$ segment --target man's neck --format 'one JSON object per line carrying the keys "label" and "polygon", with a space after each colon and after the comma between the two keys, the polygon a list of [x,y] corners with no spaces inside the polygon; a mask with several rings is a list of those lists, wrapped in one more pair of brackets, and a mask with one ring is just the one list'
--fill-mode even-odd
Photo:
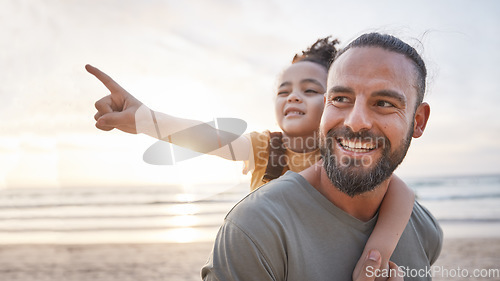
{"label": "man's neck", "polygon": [[379,208],[387,190],[390,179],[383,182],[372,191],[351,197],[341,191],[331,183],[322,165],[322,161],[321,161],[300,173],[305,179],[325,197],[336,206],[352,216],[362,221],[367,221],[374,217]]}

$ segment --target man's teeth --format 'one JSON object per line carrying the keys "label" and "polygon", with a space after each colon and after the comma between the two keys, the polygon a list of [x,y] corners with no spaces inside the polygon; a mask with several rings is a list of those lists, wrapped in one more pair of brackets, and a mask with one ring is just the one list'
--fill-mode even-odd
{"label": "man's teeth", "polygon": [[374,149],[377,147],[372,143],[362,143],[359,141],[354,141],[342,139],[341,138],[340,143],[346,150],[353,151],[369,151]]}

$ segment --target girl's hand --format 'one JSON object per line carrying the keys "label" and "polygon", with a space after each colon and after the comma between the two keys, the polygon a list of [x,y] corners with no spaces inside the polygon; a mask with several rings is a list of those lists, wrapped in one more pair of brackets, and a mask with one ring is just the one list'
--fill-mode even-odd
{"label": "girl's hand", "polygon": [[[381,256],[378,250],[370,250],[366,256],[360,270],[353,272],[353,281],[370,281],[386,279],[388,281],[402,281],[404,280],[402,276],[400,276],[397,265],[393,262],[389,262],[389,272],[381,270]],[[390,273],[397,273],[392,276],[388,278],[382,276],[386,276]]]}
{"label": "girl's hand", "polygon": [[98,112],[95,114],[94,118],[96,121],[96,127],[105,131],[109,131],[115,128],[128,133],[137,134],[136,121],[136,112],[143,104],[124,89],[110,77],[106,74],[98,69],[90,65],[86,65],[85,67],[87,71],[93,75],[103,83],[105,87],[109,89],[110,94],[102,98],[95,103],[95,106]]}

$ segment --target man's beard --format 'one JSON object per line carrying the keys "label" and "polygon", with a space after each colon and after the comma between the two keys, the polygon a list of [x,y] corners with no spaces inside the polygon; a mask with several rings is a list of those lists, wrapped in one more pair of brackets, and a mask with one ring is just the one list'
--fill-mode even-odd
{"label": "man's beard", "polygon": [[[321,135],[320,142],[320,148],[323,161],[323,166],[331,183],[341,191],[351,197],[372,190],[391,176],[394,171],[404,158],[410,145],[413,133],[413,123],[410,131],[398,149],[391,153],[391,145],[388,139],[384,136],[376,135],[368,131],[363,131],[355,133],[349,128],[345,127],[335,130],[328,131],[327,136]],[[379,160],[375,163],[369,163],[366,165],[363,158],[359,159],[351,158],[346,156],[338,159],[332,151],[336,145],[338,138],[354,141],[359,143],[363,140],[374,140],[376,143],[376,149],[382,148],[382,154]],[[372,164],[373,168],[369,169],[364,167]]]}

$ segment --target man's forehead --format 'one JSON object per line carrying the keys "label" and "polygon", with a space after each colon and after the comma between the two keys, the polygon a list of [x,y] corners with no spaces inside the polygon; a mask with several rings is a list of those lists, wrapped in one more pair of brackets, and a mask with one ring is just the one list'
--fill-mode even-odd
{"label": "man's forehead", "polygon": [[413,67],[413,63],[402,54],[387,50],[380,47],[375,47],[370,46],[366,47],[355,47],[351,48],[344,53],[333,62],[329,72],[335,72],[339,70],[343,70],[353,68],[358,71],[369,70],[374,68],[387,67],[399,68],[401,69]]}
{"label": "man's forehead", "polygon": [[401,54],[378,47],[353,47],[341,55],[331,66],[328,77],[328,88],[332,87],[337,81],[346,77],[361,77],[369,80],[372,79],[376,80],[381,78],[391,80],[398,83],[403,83],[409,85],[413,85],[416,80],[416,70],[412,61]]}

